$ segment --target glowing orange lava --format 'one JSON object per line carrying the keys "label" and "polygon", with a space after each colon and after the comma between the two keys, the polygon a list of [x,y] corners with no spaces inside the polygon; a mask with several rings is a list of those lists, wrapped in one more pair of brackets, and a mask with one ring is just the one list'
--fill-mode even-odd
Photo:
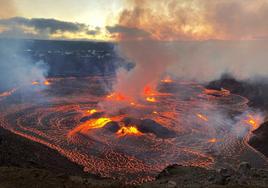
{"label": "glowing orange lava", "polygon": [[172,83],[174,81],[169,77],[171,76],[167,76],[162,80],[161,81],[161,82],[166,83]]}
{"label": "glowing orange lava", "polygon": [[111,93],[111,94],[107,96],[107,99],[115,100],[120,101],[126,100],[126,97],[123,95],[119,93]]}
{"label": "glowing orange lava", "polygon": [[256,118],[249,114],[248,116],[247,114],[247,118],[249,118],[245,120],[246,123],[251,126],[254,130],[258,128],[260,123],[260,121],[256,116]]}
{"label": "glowing orange lava", "polygon": [[35,81],[34,82],[33,80],[32,85],[39,85],[39,82]]}
{"label": "glowing orange lava", "polygon": [[87,113],[92,114],[96,113],[98,111],[95,109],[90,109],[92,110],[87,110]]}
{"label": "glowing orange lava", "polygon": [[90,123],[90,124],[87,125],[91,127],[89,128],[101,128],[105,126],[108,122],[111,122],[111,119],[109,118],[100,118],[96,120],[95,121]]}
{"label": "glowing orange lava", "polygon": [[148,85],[144,87],[144,95],[149,96],[153,96],[157,94],[157,92],[150,86]]}
{"label": "glowing orange lava", "polygon": [[217,139],[216,138],[212,138],[207,141],[211,143],[216,143],[217,141]]}
{"label": "glowing orange lava", "polygon": [[69,132],[68,137],[75,135],[77,133],[84,133],[86,134],[89,130],[94,129],[102,128],[103,127],[108,123],[112,121],[110,118],[107,118],[103,117],[98,119],[89,120],[84,123],[83,123],[75,128],[71,131]]}
{"label": "glowing orange lava", "polygon": [[198,118],[204,121],[208,121],[208,117],[207,117],[203,115],[198,113],[199,114],[196,114]]}
{"label": "glowing orange lava", "polygon": [[40,85],[42,84],[46,86],[52,85],[50,84],[52,83],[47,80],[46,80],[41,83],[38,81],[34,81],[30,84],[35,85]]}
{"label": "glowing orange lava", "polygon": [[14,88],[9,91],[5,91],[7,92],[0,93],[0,97],[6,97],[11,95],[18,89]]}
{"label": "glowing orange lava", "polygon": [[157,102],[155,101],[157,100],[153,97],[146,97],[146,101],[153,103]]}
{"label": "glowing orange lava", "polygon": [[229,96],[230,95],[230,91],[226,89],[222,88],[221,89],[221,90],[208,89],[204,89],[204,93],[208,95],[221,96]]}
{"label": "glowing orange lava", "polygon": [[116,134],[120,136],[133,135],[138,135],[138,136],[142,134],[135,126],[131,126],[125,127],[126,126],[122,127],[118,130]]}
{"label": "glowing orange lava", "polygon": [[46,80],[42,83],[47,86],[52,84],[47,80]]}

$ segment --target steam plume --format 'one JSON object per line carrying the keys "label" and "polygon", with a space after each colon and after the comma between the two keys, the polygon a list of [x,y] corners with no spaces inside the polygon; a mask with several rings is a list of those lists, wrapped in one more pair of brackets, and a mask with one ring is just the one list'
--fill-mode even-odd
{"label": "steam plume", "polygon": [[268,47],[267,43],[259,40],[267,37],[268,24],[264,21],[268,18],[268,3],[263,0],[256,1],[232,0],[227,2],[223,0],[216,1],[210,0],[206,1],[198,0],[176,0],[159,1],[137,0],[129,0],[129,7],[122,12],[118,25],[108,28],[111,33],[120,40],[119,47],[119,53],[136,63],[136,67],[128,73],[119,73],[119,81],[115,88],[118,91],[138,94],[146,84],[155,82],[164,73],[168,70],[172,73],[183,79],[192,79],[202,82],[208,82],[218,78],[223,74],[227,72],[232,74],[239,79],[251,79],[257,77],[265,77],[268,70],[268,66],[265,66],[268,56],[266,52]]}
{"label": "steam plume", "polygon": [[[125,9],[122,13],[119,21],[119,25],[124,27],[137,28],[150,34],[148,38],[155,40],[169,41],[180,40],[196,40],[219,39],[225,40],[236,39],[253,39],[267,37],[268,24],[264,21],[268,18],[268,2],[264,0],[253,1],[247,0],[228,0],[230,1],[220,0],[215,1],[213,0],[174,0],[160,1],[138,0],[129,0],[129,8]],[[125,40],[128,37],[125,32],[123,36]]]}
{"label": "steam plume", "polygon": [[47,68],[43,62],[39,62],[35,63],[31,58],[27,56],[22,53],[24,48],[24,42],[20,40],[16,41],[2,39],[0,42],[0,56],[1,54],[0,63],[0,89],[3,90],[9,89],[13,87],[16,87],[24,85],[28,85],[37,80],[40,81],[44,81],[47,72]]}
{"label": "steam plume", "polygon": [[14,16],[15,16],[16,10],[16,8],[15,8],[13,0],[0,0],[0,18],[8,18]]}
{"label": "steam plume", "polygon": [[162,43],[154,41],[134,41],[130,42],[124,42],[120,44],[119,49],[126,57],[127,58],[136,63],[135,69],[129,72],[125,72],[118,74],[118,82],[115,89],[121,93],[124,93],[129,95],[133,95],[133,97],[137,97],[142,91],[145,85],[149,84],[153,86],[158,80],[165,71],[167,66],[172,64],[176,60],[175,55],[176,55],[173,51],[172,44],[168,43]]}
{"label": "steam plume", "polygon": [[[0,91],[2,91],[23,85],[31,84],[32,81],[38,80],[42,81],[45,80],[45,76],[47,72],[47,67],[41,62],[34,63],[30,56],[26,56],[23,52],[26,48],[25,40],[17,40],[1,39],[0,42]],[[0,0],[0,18],[8,18],[16,15],[16,8],[14,4],[13,0]]]}

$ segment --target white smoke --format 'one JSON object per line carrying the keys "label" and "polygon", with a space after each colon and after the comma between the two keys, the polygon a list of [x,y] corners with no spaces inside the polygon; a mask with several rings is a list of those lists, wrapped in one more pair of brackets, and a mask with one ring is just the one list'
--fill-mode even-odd
{"label": "white smoke", "polygon": [[24,54],[23,52],[26,48],[23,40],[1,39],[0,44],[0,87],[1,90],[5,90],[10,89],[14,87],[17,87],[31,84],[34,81],[38,81],[43,82],[47,74],[48,68],[42,61],[38,62],[34,62],[29,55]]}
{"label": "white smoke", "polygon": [[183,79],[190,80],[194,80],[198,82],[208,82],[220,78],[224,73],[228,73],[232,75],[239,80],[253,80],[259,77],[267,77],[268,68],[267,63],[268,56],[267,52],[268,48],[266,41],[205,41],[203,42],[177,42],[176,46],[177,50],[177,63],[172,66],[168,68],[170,72],[175,73],[179,77]]}

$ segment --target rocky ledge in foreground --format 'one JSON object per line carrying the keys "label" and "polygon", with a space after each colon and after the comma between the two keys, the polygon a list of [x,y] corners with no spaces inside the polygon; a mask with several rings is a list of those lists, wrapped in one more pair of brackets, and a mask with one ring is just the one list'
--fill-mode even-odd
{"label": "rocky ledge in foreground", "polygon": [[177,165],[173,165],[169,166],[160,173],[155,181],[151,182],[141,185],[141,188],[170,188],[193,187],[215,187],[244,188],[254,187],[258,188],[263,187],[268,187],[268,170],[259,169],[251,168],[249,163],[244,162],[239,165],[237,169],[226,169],[224,168],[216,170],[208,170],[203,168],[195,167],[188,167]]}
{"label": "rocky ledge in foreground", "polygon": [[193,188],[222,188],[220,187],[229,188],[250,188],[252,187],[257,188],[268,187],[268,171],[266,170],[251,168],[250,164],[244,162],[240,164],[236,170],[223,168],[216,170],[209,170],[197,167],[188,167],[177,165],[172,165],[163,170],[158,176],[155,181],[146,183],[141,185],[124,185],[107,179],[97,180],[92,178],[77,176],[70,176],[63,174],[52,173],[46,170],[38,169],[32,169],[13,167],[0,167],[0,187],[7,188],[19,187],[22,188],[75,188],[145,188],[182,188],[186,187]]}
{"label": "rocky ledge in foreground", "polygon": [[48,170],[57,173],[63,173],[71,175],[80,175],[82,176],[87,174],[83,172],[82,167],[68,160],[68,159],[61,155],[56,151],[50,148],[22,137],[2,128],[0,128],[0,166],[10,166],[24,168],[38,168]]}
{"label": "rocky ledge in foreground", "polygon": [[0,187],[3,188],[61,188],[125,188],[126,186],[116,182],[112,180],[98,178],[90,177],[85,177],[68,175],[63,173],[54,173],[50,171],[41,169],[30,168],[8,167],[0,167]]}
{"label": "rocky ledge in foreground", "polygon": [[70,161],[56,151],[50,148],[22,137],[14,134],[7,130],[0,128],[0,188],[55,188],[70,188],[75,187],[84,188],[120,188],[124,186],[112,180],[106,179],[93,175],[84,172],[82,167]]}

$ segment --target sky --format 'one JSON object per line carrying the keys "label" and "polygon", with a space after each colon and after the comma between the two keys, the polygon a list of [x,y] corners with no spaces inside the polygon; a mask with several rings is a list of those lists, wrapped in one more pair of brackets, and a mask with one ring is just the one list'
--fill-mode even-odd
{"label": "sky", "polygon": [[[115,25],[118,19],[119,13],[122,11],[126,1],[122,0],[76,0],[78,1],[70,0],[0,0],[0,5],[6,5],[1,7],[0,10],[5,13],[0,13],[0,18],[4,19],[8,19],[16,17],[25,18],[24,22],[28,21],[31,19],[51,19],[64,22],[84,24],[88,29],[91,34],[86,34],[83,32],[76,32],[78,33],[69,32],[58,34],[48,34],[44,31],[40,32],[33,37],[31,33],[31,28],[29,31],[29,27],[23,28],[23,32],[18,31],[19,28],[14,28],[9,31],[9,33],[4,32],[4,36],[11,36],[26,38],[46,38],[73,39],[81,39],[106,40],[110,40],[110,38],[107,34],[105,27],[109,25]],[[13,24],[15,25],[19,22],[13,20]],[[1,20],[0,22],[0,33],[1,31]],[[5,31],[2,27],[2,32]],[[9,25],[5,23],[4,25]]]}
{"label": "sky", "polygon": [[19,15],[23,17],[32,18],[53,18],[58,20],[83,23],[93,26],[104,27],[108,24],[113,24],[114,20],[119,13],[123,8],[124,2],[120,0],[76,0],[78,1],[70,0],[14,0]]}
{"label": "sky", "polygon": [[266,39],[268,35],[268,21],[268,0],[164,0],[75,0],[0,0],[0,37],[72,40],[100,40],[104,41],[125,40],[159,40],[163,41],[186,40],[208,40],[212,39],[223,40],[251,40]]}

